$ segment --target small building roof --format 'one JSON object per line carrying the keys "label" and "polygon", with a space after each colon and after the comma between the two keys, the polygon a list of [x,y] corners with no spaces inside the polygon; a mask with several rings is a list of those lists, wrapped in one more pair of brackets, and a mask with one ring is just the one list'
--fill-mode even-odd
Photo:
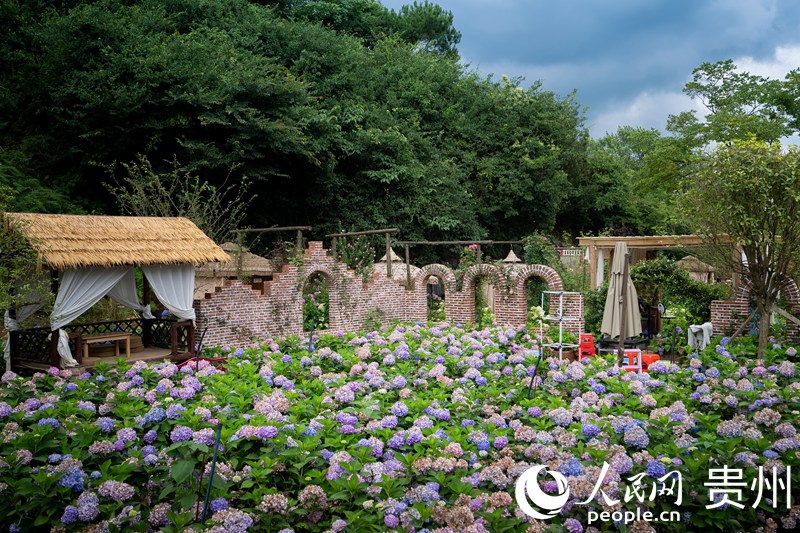
{"label": "small building roof", "polygon": [[11,224],[26,237],[39,256],[49,267],[60,270],[68,268],[99,266],[106,267],[122,265],[192,264],[199,265],[212,261],[229,261],[228,255],[207,236],[189,219],[177,217],[141,217],[18,213],[4,213],[4,223]]}
{"label": "small building roof", "polygon": [[[404,260],[399,256],[398,256],[392,248],[390,248],[392,262],[404,262]],[[387,261],[387,254],[384,254],[379,261],[379,262],[386,263]]]}
{"label": "small building roof", "polygon": [[717,270],[713,266],[706,263],[694,256],[689,255],[675,262],[675,266],[691,272],[713,273]]}
{"label": "small building roof", "polygon": [[[221,249],[225,252],[229,259],[227,262],[210,262],[197,269],[196,276],[201,277],[230,277],[237,276],[238,262],[238,247],[236,243],[227,242],[220,245]],[[247,276],[271,276],[276,269],[274,263],[268,259],[250,252],[245,249],[242,254],[242,261],[241,265],[242,275]]]}

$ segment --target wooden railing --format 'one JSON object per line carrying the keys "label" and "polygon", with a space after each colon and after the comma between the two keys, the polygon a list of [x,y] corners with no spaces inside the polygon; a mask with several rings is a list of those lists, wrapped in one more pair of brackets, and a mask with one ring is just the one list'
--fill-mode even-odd
{"label": "wooden railing", "polygon": [[[195,354],[195,335],[194,326],[191,321],[178,321],[163,319],[128,319],[124,320],[66,325],[63,329],[68,333],[70,340],[70,349],[78,362],[82,363],[81,337],[117,332],[126,333],[142,337],[143,343],[146,347],[156,347],[170,349],[173,356],[180,353]],[[47,364],[58,367],[60,358],[56,350],[58,335],[51,336],[48,328],[33,328],[11,332],[11,349],[12,369],[16,369],[25,363]]]}

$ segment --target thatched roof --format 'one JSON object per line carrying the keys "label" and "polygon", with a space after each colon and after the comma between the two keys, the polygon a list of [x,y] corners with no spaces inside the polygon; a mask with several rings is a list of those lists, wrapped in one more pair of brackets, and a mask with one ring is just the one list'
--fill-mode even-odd
{"label": "thatched roof", "polygon": [[[238,258],[238,246],[232,242],[227,242],[220,245],[221,248],[231,260],[225,263],[217,262],[210,262],[196,270],[196,276],[201,277],[232,277],[237,276]],[[274,263],[270,260],[243,249],[242,258],[242,275],[247,276],[269,276],[276,270]]]}
{"label": "thatched roof", "polygon": [[176,218],[34,214],[28,213],[4,213],[5,222],[15,223],[19,231],[26,236],[43,261],[52,268],[60,270],[67,268],[95,266],[175,264],[189,263],[199,265],[212,261],[228,261],[228,255],[187,218]]}
{"label": "thatched roof", "polygon": [[717,270],[713,266],[706,263],[694,256],[686,256],[680,260],[675,262],[675,266],[691,272],[708,273],[713,273]]}

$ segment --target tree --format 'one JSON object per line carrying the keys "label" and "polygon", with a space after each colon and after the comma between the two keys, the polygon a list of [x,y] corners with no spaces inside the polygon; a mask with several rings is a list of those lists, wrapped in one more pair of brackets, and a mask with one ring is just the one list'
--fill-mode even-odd
{"label": "tree", "polygon": [[791,134],[787,115],[779,105],[784,88],[783,82],[739,71],[731,59],[712,63],[704,63],[693,71],[693,78],[684,88],[684,92],[691,97],[700,101],[709,112],[701,121],[694,111],[681,113],[668,119],[668,129],[693,142],[696,147],[703,147],[709,143],[754,137],[771,143]]}
{"label": "tree", "polygon": [[239,227],[253,196],[246,197],[248,182],[219,188],[207,182],[203,182],[174,160],[170,163],[171,171],[166,173],[156,173],[146,157],[140,155],[137,160],[122,165],[127,174],[121,181],[106,185],[109,191],[116,200],[122,213],[126,215],[139,216],[172,217],[178,216],[190,219],[207,235],[214,241],[219,243],[232,237],[233,231]]}
{"label": "tree", "polygon": [[[760,357],[764,355],[769,331],[769,315],[780,290],[789,277],[790,268],[800,255],[800,150],[796,147],[783,147],[778,143],[768,143],[751,138],[720,145],[706,156],[699,157],[683,196],[684,212],[711,245],[719,262],[742,274],[751,285],[751,296],[755,301],[760,317],[758,350]],[[731,245],[740,248],[747,257],[746,263],[734,260],[731,253]]]}
{"label": "tree", "polygon": [[7,219],[4,215],[6,209],[14,200],[14,195],[11,189],[0,184],[0,315],[7,310],[13,314],[15,310],[25,305],[40,302],[44,305],[48,304],[53,297],[50,293],[49,278],[45,279],[37,267],[39,258],[28,239],[20,232],[21,227],[19,222]]}

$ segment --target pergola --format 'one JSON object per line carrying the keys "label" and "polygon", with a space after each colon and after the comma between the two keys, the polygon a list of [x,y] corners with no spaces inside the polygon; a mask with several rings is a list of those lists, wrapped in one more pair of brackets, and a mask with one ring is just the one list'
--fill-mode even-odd
{"label": "pergola", "polygon": [[[24,235],[39,257],[41,265],[50,270],[53,290],[57,295],[49,327],[19,330],[17,324],[43,306],[40,297],[17,309],[6,310],[5,327],[10,332],[6,353],[12,368],[24,365],[30,367],[87,364],[82,359],[82,344],[96,341],[98,336],[142,336],[143,344],[171,348],[166,354],[179,355],[179,343],[187,355],[194,355],[194,315],[193,302],[195,267],[211,261],[228,261],[230,257],[192,222],[184,218],[132,217],[4,213],[3,222]],[[105,295],[140,313],[142,318],[80,325],[73,322]],[[153,317],[149,305],[150,290],[176,321]],[[144,301],[139,302],[135,272],[137,267],[142,271]]]}
{"label": "pergola", "polygon": [[[639,236],[617,237],[585,237],[579,238],[579,245],[588,248],[591,277],[591,288],[595,289],[598,285],[598,258],[602,255],[603,259],[613,260],[613,251],[617,242],[625,242],[629,250],[649,252],[663,249],[700,247],[708,244],[700,235],[672,235],[670,236]],[[734,286],[738,281],[734,279]]]}

